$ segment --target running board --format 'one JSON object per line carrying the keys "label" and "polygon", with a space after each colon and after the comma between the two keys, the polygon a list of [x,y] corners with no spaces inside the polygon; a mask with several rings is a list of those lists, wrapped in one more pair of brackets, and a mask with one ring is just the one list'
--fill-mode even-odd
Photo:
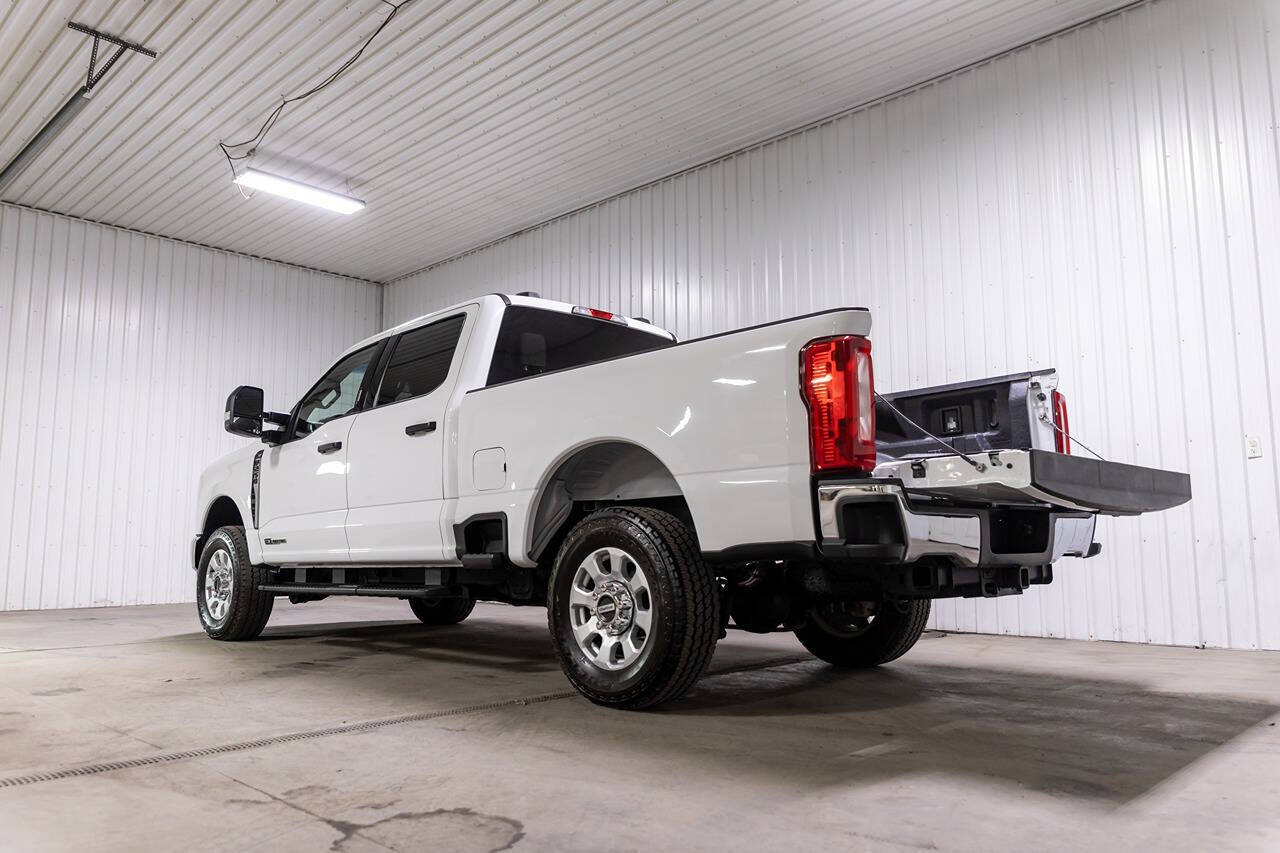
{"label": "running board", "polygon": [[397,587],[382,585],[364,585],[313,583],[271,583],[258,585],[258,590],[278,594],[301,595],[338,595],[407,598],[449,598],[455,591],[449,587]]}

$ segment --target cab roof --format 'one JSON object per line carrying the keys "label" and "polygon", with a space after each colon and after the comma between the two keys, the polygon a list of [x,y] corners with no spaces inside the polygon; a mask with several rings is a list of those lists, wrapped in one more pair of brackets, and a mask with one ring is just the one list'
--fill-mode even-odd
{"label": "cab roof", "polygon": [[[344,356],[379,341],[418,327],[470,305],[481,305],[487,302],[501,302],[504,308],[508,306],[520,306],[564,313],[580,313],[584,306],[576,306],[569,303],[547,299],[529,293],[513,294],[495,293],[466,300],[411,319],[361,340],[347,348],[342,354]],[[607,312],[625,323],[627,327],[650,333],[674,341],[675,337],[672,333],[644,320],[626,317],[615,312]]]}

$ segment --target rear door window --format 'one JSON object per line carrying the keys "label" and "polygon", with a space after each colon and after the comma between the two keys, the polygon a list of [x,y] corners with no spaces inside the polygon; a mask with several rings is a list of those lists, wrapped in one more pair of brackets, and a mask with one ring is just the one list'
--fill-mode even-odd
{"label": "rear door window", "polygon": [[621,356],[670,346],[673,342],[668,338],[607,321],[579,315],[522,306],[510,306],[505,310],[487,381],[490,385]]}
{"label": "rear door window", "polygon": [[375,401],[377,407],[429,394],[441,385],[447,378],[465,319],[463,315],[435,322],[423,327],[403,333],[395,344],[383,373]]}

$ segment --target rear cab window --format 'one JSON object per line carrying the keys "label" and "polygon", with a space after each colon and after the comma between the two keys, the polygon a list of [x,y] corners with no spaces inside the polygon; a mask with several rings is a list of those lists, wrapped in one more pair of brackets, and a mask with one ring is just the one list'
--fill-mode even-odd
{"label": "rear cab window", "polygon": [[585,316],[523,306],[510,306],[504,312],[487,381],[491,385],[641,352],[663,348],[674,343],[669,338],[616,323]]}

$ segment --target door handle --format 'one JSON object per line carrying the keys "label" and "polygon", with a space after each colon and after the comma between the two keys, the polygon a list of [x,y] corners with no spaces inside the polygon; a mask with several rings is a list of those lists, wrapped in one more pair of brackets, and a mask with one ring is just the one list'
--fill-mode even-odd
{"label": "door handle", "polygon": [[436,421],[429,421],[410,425],[405,428],[405,433],[410,436],[414,436],[435,431],[436,425]]}
{"label": "door handle", "polygon": [[319,445],[317,448],[318,452],[322,454],[327,454],[335,452],[341,449],[343,445],[341,441],[337,441]]}

